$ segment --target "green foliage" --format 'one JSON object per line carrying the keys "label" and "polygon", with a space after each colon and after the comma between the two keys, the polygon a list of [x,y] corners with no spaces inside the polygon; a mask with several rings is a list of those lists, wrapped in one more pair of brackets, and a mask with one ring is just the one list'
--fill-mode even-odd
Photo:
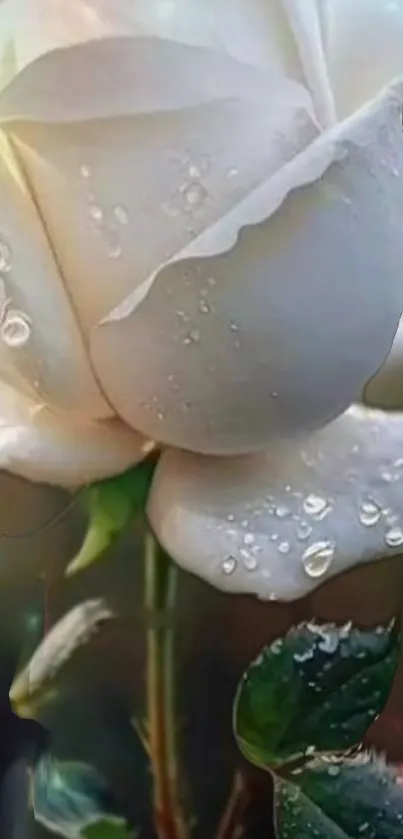
{"label": "green foliage", "polygon": [[285,637],[266,647],[245,673],[237,692],[234,709],[234,730],[240,749],[252,763],[275,772],[277,829],[279,839],[393,839],[403,835],[403,791],[383,762],[363,754],[353,759],[346,754],[361,742],[369,727],[383,709],[389,694],[399,658],[400,638],[396,623],[370,631],[361,631],[349,625],[342,627],[309,623],[295,628]]}
{"label": "green foliage", "polygon": [[144,510],[155,466],[154,459],[148,459],[133,468],[118,476],[93,484],[86,490],[85,499],[89,518],[87,531],[80,551],[68,566],[66,574],[70,576],[84,569],[97,560],[130,523],[136,514]]}
{"label": "green foliage", "polygon": [[368,755],[362,755],[355,759],[331,760],[320,760],[306,767],[295,776],[295,785],[278,780],[276,784],[279,833],[282,839],[301,839],[305,836],[327,839],[354,839],[359,836],[365,839],[400,839],[403,834],[403,788],[397,783],[394,775],[382,760]]}
{"label": "green foliage", "polygon": [[239,746],[248,759],[260,766],[275,766],[292,760],[308,752],[344,751],[361,741],[367,730],[385,704],[388,697],[399,657],[399,640],[396,624],[370,632],[363,632],[350,626],[338,627],[331,625],[320,626],[308,623],[293,629],[284,639],[276,641],[265,649],[248,670],[240,684],[235,703],[235,731]]}
{"label": "green foliage", "polygon": [[115,804],[109,789],[105,781],[94,768],[84,763],[57,761],[48,755],[40,760],[34,772],[32,783],[32,800],[35,819],[49,830],[69,839],[80,839],[83,835],[93,839],[129,839],[124,823],[114,816]]}
{"label": "green foliage", "polygon": [[119,820],[103,819],[103,820],[88,826],[81,834],[82,839],[136,839],[137,834],[129,830],[125,824]]}

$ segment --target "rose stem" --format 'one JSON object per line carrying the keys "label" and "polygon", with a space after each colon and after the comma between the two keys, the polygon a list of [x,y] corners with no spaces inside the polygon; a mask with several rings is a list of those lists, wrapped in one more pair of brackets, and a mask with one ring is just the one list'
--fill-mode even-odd
{"label": "rose stem", "polygon": [[220,822],[216,836],[216,839],[237,839],[243,834],[242,821],[247,802],[247,790],[244,778],[242,776],[241,772],[237,771],[235,774],[232,787],[227,805]]}
{"label": "rose stem", "polygon": [[[154,777],[154,802],[157,836],[161,839],[188,839],[188,829],[183,815],[178,784],[177,762],[176,758],[174,672],[174,639],[173,610],[175,602],[177,583],[177,570],[158,545],[152,534],[147,533],[145,540],[145,598],[149,619],[147,634],[147,695],[149,751]],[[160,617],[166,617],[165,625]]]}

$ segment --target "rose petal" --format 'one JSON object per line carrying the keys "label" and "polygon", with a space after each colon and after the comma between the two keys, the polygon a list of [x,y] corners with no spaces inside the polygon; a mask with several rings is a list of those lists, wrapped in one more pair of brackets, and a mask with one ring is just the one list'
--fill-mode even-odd
{"label": "rose petal", "polygon": [[[132,426],[165,443],[205,453],[228,454],[252,451],[265,446],[273,436],[285,436],[318,426],[345,410],[386,358],[402,311],[402,242],[403,186],[396,173],[403,170],[403,145],[401,141],[400,101],[388,96],[332,135],[319,141],[259,189],[217,225],[201,236],[133,296],[92,334],[91,354],[102,384],[116,410]],[[257,224],[244,230],[233,245],[241,222]],[[221,256],[209,256],[228,247]]]}
{"label": "rose petal", "polygon": [[282,2],[268,3],[264,0],[200,0],[140,0],[97,0],[96,5],[90,0],[73,0],[67,3],[63,0],[6,0],[0,8],[0,23],[3,31],[12,28],[15,40],[19,66],[23,66],[50,50],[97,38],[119,34],[165,38],[192,45],[207,47],[226,52],[241,61],[262,66],[301,80],[303,75],[297,49],[292,36]]}
{"label": "rose petal", "polygon": [[36,404],[7,385],[0,383],[0,468],[33,481],[72,487],[96,481],[123,471],[145,457],[152,447],[141,435],[131,431],[118,421],[93,422],[68,424],[63,416],[45,407]]}
{"label": "rose petal", "polygon": [[264,455],[238,458],[209,458],[172,450],[162,455],[154,480],[148,507],[149,519],[161,544],[180,565],[218,588],[233,593],[256,594],[263,599],[293,600],[303,596],[331,577],[356,565],[403,552],[403,414],[390,414],[362,407],[352,407],[340,418],[308,439],[271,446]]}
{"label": "rose petal", "polygon": [[403,318],[399,326],[391,351],[386,361],[379,371],[371,380],[365,389],[363,401],[369,406],[382,408],[392,410],[398,410],[403,409]]}
{"label": "rose petal", "polygon": [[0,375],[20,388],[57,407],[89,417],[102,417],[111,415],[112,411],[101,394],[91,369],[86,350],[45,231],[11,147],[3,133],[0,133]]}
{"label": "rose petal", "polygon": [[[91,336],[91,355],[99,380],[113,407],[131,426],[162,442],[208,453],[250,452],[265,446],[270,437],[316,427],[344,410],[382,363],[389,351],[403,306],[401,215],[403,210],[403,189],[397,174],[403,167],[399,93],[393,89],[351,120],[314,143],[285,167],[287,160],[311,140],[315,132],[304,90],[290,82],[267,86],[268,76],[208,51],[140,38],[134,52],[130,38],[96,43],[48,57],[20,76],[0,99],[0,113],[10,119],[68,285],[86,335],[99,319],[103,321]],[[17,121],[22,114],[49,124]]]}
{"label": "rose petal", "polygon": [[329,0],[322,5],[322,20],[325,33],[328,68],[329,75],[334,93],[338,115],[342,117],[352,112],[373,96],[394,78],[403,74],[403,0]]}

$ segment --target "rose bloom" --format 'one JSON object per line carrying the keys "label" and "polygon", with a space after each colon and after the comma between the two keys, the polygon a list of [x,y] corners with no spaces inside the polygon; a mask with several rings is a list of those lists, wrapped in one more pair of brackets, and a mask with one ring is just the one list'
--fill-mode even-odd
{"label": "rose bloom", "polygon": [[182,566],[228,592],[256,593],[261,599],[298,598],[332,575],[356,564],[398,552],[403,547],[403,431],[402,338],[397,331],[403,307],[403,83],[403,1],[331,0],[215,0],[4,0],[0,10],[3,38],[0,181],[0,467],[30,480],[74,488],[128,469],[154,449],[162,449],[148,504],[149,521],[162,545]]}

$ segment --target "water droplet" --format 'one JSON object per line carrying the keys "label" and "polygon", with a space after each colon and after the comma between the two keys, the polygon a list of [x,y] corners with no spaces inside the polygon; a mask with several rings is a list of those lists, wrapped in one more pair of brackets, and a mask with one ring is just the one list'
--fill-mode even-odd
{"label": "water droplet", "polygon": [[221,567],[223,574],[228,576],[234,573],[237,567],[237,561],[235,557],[229,556],[222,562]]}
{"label": "water droplet", "polygon": [[12,253],[11,248],[9,244],[3,236],[0,236],[0,271],[3,273],[7,273],[11,270],[12,266]]}
{"label": "water droplet", "polygon": [[231,322],[230,325],[230,330],[235,333],[239,331],[239,325],[234,322]]}
{"label": "water droplet", "polygon": [[89,209],[89,212],[92,219],[98,224],[102,222],[104,214],[102,209],[99,205],[95,204],[92,204]]}
{"label": "water droplet", "polygon": [[197,344],[200,340],[200,334],[199,330],[195,329],[193,329],[188,331],[184,339],[183,343],[186,345]]}
{"label": "water droplet", "polygon": [[246,535],[245,533],[244,540],[245,544],[251,545],[252,544],[255,542],[255,537],[253,534],[249,533],[247,533]]}
{"label": "water droplet", "polygon": [[235,515],[233,514],[228,514],[227,519],[228,522],[234,522],[235,520]]}
{"label": "water droplet", "polygon": [[301,522],[297,530],[297,538],[301,541],[305,541],[310,536],[312,532],[312,528],[309,524],[305,522]]}
{"label": "water droplet", "polygon": [[280,394],[276,391],[272,391],[271,393],[271,397],[273,398],[277,398],[279,395]]}
{"label": "water droplet", "polygon": [[381,478],[387,483],[394,483],[400,480],[401,478],[401,474],[397,472],[392,472],[390,471],[386,470],[381,473]]}
{"label": "water droplet", "polygon": [[6,318],[1,326],[1,338],[8,347],[15,349],[23,347],[29,340],[31,336],[32,328],[31,321],[25,313],[15,310],[10,310],[7,314]]}
{"label": "water droplet", "polygon": [[188,173],[190,178],[196,179],[201,177],[201,173],[197,166],[193,165],[192,164],[189,168]]}
{"label": "water droplet", "polygon": [[202,314],[210,314],[212,311],[212,306],[207,300],[203,299],[199,302],[199,309]]}
{"label": "water droplet", "polygon": [[129,213],[127,209],[124,205],[120,204],[116,204],[113,209],[113,212],[116,219],[121,225],[126,226],[129,222]]}
{"label": "water droplet", "polygon": [[359,515],[359,519],[361,523],[365,526],[369,527],[373,526],[378,523],[381,513],[379,506],[375,502],[367,501],[362,503]]}
{"label": "water droplet", "polygon": [[108,248],[108,256],[112,259],[118,259],[121,257],[122,253],[122,247],[120,243],[118,242],[110,242]]}
{"label": "water droplet", "polygon": [[286,506],[280,505],[275,509],[275,515],[279,518],[285,518],[290,515],[290,510]]}
{"label": "water droplet", "polygon": [[258,562],[255,556],[254,556],[248,551],[241,549],[240,554],[243,560],[244,567],[248,571],[252,571],[256,570],[258,566]]}
{"label": "water droplet", "polygon": [[196,207],[202,204],[206,199],[208,195],[207,191],[201,183],[197,181],[193,181],[188,184],[181,190],[183,194],[188,205],[192,207]]}
{"label": "water droplet", "polygon": [[393,548],[394,547],[399,547],[403,545],[403,530],[399,527],[394,527],[386,533],[385,537],[385,541],[388,546]]}
{"label": "water droplet", "polygon": [[227,177],[228,179],[232,179],[238,176],[239,172],[239,170],[235,167],[231,167],[227,172]]}
{"label": "water droplet", "polygon": [[316,518],[323,518],[327,515],[331,508],[329,504],[328,500],[318,495],[311,493],[305,499],[303,503],[303,508],[306,514]]}
{"label": "water droplet", "polygon": [[280,536],[276,533],[272,533],[270,537],[270,540],[274,542],[278,541],[279,537]]}
{"label": "water droplet", "polygon": [[302,557],[302,561],[303,567],[307,575],[313,579],[322,577],[329,569],[334,557],[335,551],[335,545],[328,541],[320,541],[309,546],[304,553]]}
{"label": "water droplet", "polygon": [[165,415],[164,411],[160,410],[157,413],[157,419],[162,422],[164,420],[165,416]]}
{"label": "water droplet", "polygon": [[328,768],[328,774],[333,777],[337,777],[340,773],[341,769],[340,770],[340,766],[336,765],[330,765]]}
{"label": "water droplet", "polygon": [[291,549],[290,543],[286,541],[282,541],[278,546],[278,549],[280,553],[284,554],[288,554],[290,551],[290,547]]}
{"label": "water droplet", "polygon": [[212,287],[216,286],[217,284],[217,280],[212,276],[211,276],[207,278],[207,284]]}
{"label": "water droplet", "polygon": [[80,167],[80,175],[83,179],[87,180],[90,179],[91,175],[91,170],[89,166],[83,163]]}

